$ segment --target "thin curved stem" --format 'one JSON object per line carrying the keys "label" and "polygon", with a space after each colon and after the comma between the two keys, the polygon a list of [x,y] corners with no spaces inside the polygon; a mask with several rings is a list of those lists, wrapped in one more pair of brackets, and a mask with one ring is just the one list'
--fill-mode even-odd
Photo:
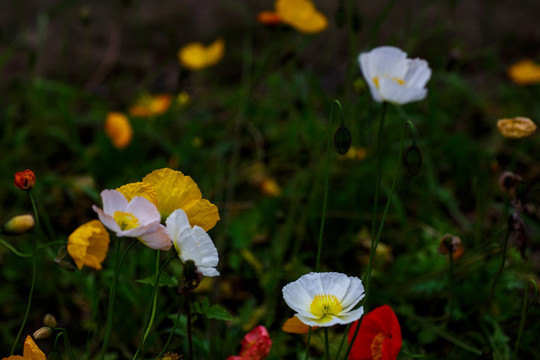
{"label": "thin curved stem", "polygon": [[502,253],[503,252],[501,264],[497,272],[493,282],[492,285],[490,292],[490,300],[491,302],[494,296],[496,286],[501,275],[504,269],[507,251],[508,243],[510,236],[511,232],[511,228],[509,226],[507,232],[505,239]]}
{"label": "thin curved stem", "polygon": [[326,356],[326,360],[330,360],[329,342],[328,337],[328,327],[325,327],[324,329],[325,347]]}
{"label": "thin curved stem", "polygon": [[114,305],[120,270],[127,255],[129,251],[135,244],[138,240],[134,239],[128,246],[120,259],[120,241],[116,238],[116,263],[114,276],[109,295],[109,299],[107,321],[105,335],[103,342],[102,352],[100,358],[102,360],[104,359],[110,337],[111,328],[114,309]]}
{"label": "thin curved stem", "polygon": [[[24,253],[19,251],[6,241],[0,238],[0,244],[4,245],[7,248],[16,255],[20,257],[26,258],[34,256],[33,255],[33,253]],[[53,241],[36,247],[36,251],[38,251],[46,248],[52,245],[57,245],[61,244],[65,245],[66,241]]]}
{"label": "thin curved stem", "polygon": [[536,283],[536,281],[530,278],[527,282],[523,299],[522,310],[519,330],[514,350],[514,358],[517,354],[517,353],[519,346],[521,337],[525,322],[525,318],[527,313],[528,306],[527,301],[528,303],[528,296],[529,284],[531,284],[532,285],[535,292],[535,299],[537,299],[538,295],[538,289]]}
{"label": "thin curved stem", "polygon": [[12,346],[11,350],[10,355],[13,355],[17,344],[24,329],[29,313],[33,296],[35,285],[37,261],[36,259],[37,243],[40,233],[39,218],[35,201],[30,188],[27,192],[32,204],[34,214],[36,221],[35,229],[36,229],[34,238],[33,242],[32,259],[32,277],[30,290],[26,309],[25,314],[18,333]]}
{"label": "thin curved stem", "polygon": [[53,330],[58,331],[58,332],[53,345],[53,351],[56,351],[57,347],[57,344],[61,336],[64,338],[64,345],[67,353],[70,360],[74,360],[75,358],[72,351],[69,339],[67,332],[64,328],[58,327]]}
{"label": "thin curved stem", "polygon": [[306,345],[306,351],[305,358],[303,359],[308,360],[309,358],[309,351],[310,343],[312,332],[312,327],[310,326],[308,331],[308,335]]}
{"label": "thin curved stem", "polygon": [[190,293],[186,294],[187,301],[186,305],[187,319],[187,324],[188,346],[188,355],[187,359],[189,360],[193,360],[193,340],[192,336],[191,315],[191,298]]}
{"label": "thin curved stem", "polygon": [[179,308],[178,314],[168,339],[167,340],[161,352],[159,353],[158,358],[160,358],[164,354],[168,347],[172,339],[177,328],[181,317],[182,311],[184,305],[184,301],[185,297],[182,297]]}

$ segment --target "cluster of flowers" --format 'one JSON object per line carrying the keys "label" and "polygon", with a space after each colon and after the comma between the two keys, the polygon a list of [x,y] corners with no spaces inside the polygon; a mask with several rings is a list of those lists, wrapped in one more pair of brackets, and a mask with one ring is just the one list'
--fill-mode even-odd
{"label": "cluster of flowers", "polygon": [[173,245],[183,262],[193,260],[199,272],[206,276],[216,276],[220,273],[215,269],[219,260],[217,250],[207,232],[216,224],[219,219],[217,207],[202,197],[200,190],[192,178],[172,169],[165,168],[154,171],[143,178],[141,182],[131,183],[114,190],[105,190],[101,192],[103,208],[92,206],[101,221],[94,220],[80,226],[69,236],[67,250],[80,270],[84,264],[99,270],[108,250],[109,234],[104,227],[114,232],[117,237],[131,237],[136,238],[149,248],[168,251]]}

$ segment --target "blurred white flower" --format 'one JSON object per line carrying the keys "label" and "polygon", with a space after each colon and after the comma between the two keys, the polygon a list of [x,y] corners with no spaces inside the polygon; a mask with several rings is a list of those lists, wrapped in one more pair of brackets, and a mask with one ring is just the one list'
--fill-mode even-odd
{"label": "blurred white flower", "polygon": [[371,95],[376,102],[381,102],[385,101],[397,104],[404,104],[424,99],[428,93],[425,87],[431,76],[431,70],[428,65],[427,61],[417,58],[413,59],[407,58],[407,54],[399,48],[388,46],[382,46],[374,49],[369,52],[361,53],[358,59],[361,70],[366,81],[370,89]]}
{"label": "blurred white flower", "polygon": [[295,315],[305,324],[311,326],[319,326],[328,327],[337,324],[347,324],[357,320],[363,315],[363,307],[352,310],[364,296],[364,288],[360,279],[356,277],[349,277],[344,274],[332,272],[326,273],[312,273],[304,275],[297,280],[286,285],[283,289],[283,293],[284,299],[288,306],[298,313]]}
{"label": "blurred white flower", "polygon": [[189,260],[193,261],[202,275],[210,277],[218,276],[219,272],[214,268],[217,266],[219,259],[217,250],[210,237],[202,228],[196,225],[192,228],[188,220],[186,213],[181,209],[177,209],[166,219],[166,225],[168,233],[180,258],[184,263]]}
{"label": "blurred white flower", "polygon": [[137,238],[144,244],[152,249],[167,250],[171,248],[172,244],[164,226],[160,225],[160,221],[161,217],[155,205],[145,198],[137,196],[129,201],[117,190],[103,190],[101,194],[103,205],[103,210],[94,205],[92,208],[97,213],[100,220],[107,228],[116,233],[117,237],[133,237]]}

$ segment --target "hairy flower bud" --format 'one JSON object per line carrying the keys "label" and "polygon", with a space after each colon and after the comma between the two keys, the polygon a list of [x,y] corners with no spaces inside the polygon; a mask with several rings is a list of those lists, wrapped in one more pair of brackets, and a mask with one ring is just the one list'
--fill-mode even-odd
{"label": "hairy flower bud", "polygon": [[33,216],[29,214],[25,214],[19,215],[13,217],[3,225],[2,230],[3,233],[9,235],[17,235],[22,234],[28,231],[35,225],[35,221]]}
{"label": "hairy flower bud", "polygon": [[44,326],[34,332],[33,337],[36,340],[41,340],[49,338],[53,333],[54,332],[53,329],[47,326]]}
{"label": "hairy flower bud", "polygon": [[45,315],[43,321],[44,326],[47,326],[51,328],[56,328],[57,326],[57,321],[53,315],[48,313],[48,314]]}
{"label": "hairy flower bud", "polygon": [[420,151],[417,146],[414,144],[405,151],[404,160],[407,170],[411,176],[415,176],[419,174],[422,166],[422,156]]}

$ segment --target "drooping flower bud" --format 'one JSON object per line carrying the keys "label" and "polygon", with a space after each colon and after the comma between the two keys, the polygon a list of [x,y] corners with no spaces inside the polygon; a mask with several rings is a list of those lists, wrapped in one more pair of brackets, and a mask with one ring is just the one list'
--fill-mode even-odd
{"label": "drooping flower bud", "polygon": [[35,221],[33,216],[29,214],[24,214],[22,215],[18,215],[13,217],[2,226],[2,233],[9,235],[17,235],[22,234],[28,231],[35,225]]}
{"label": "drooping flower bud", "polygon": [[347,127],[341,126],[338,129],[335,133],[334,137],[334,141],[335,147],[337,152],[342,155],[347,153],[351,145],[352,141],[352,137],[350,132]]}
{"label": "drooping flower bud", "polygon": [[439,246],[438,251],[438,253],[445,255],[449,254],[450,252],[453,254],[457,252],[459,248],[461,243],[461,239],[458,237],[450,234],[446,234],[442,239]]}
{"label": "drooping flower bud", "polygon": [[41,340],[49,338],[53,333],[54,332],[53,329],[47,326],[44,326],[34,332],[33,337],[36,340]]}
{"label": "drooping flower bud", "polygon": [[55,317],[51,314],[50,315],[49,313],[45,315],[43,321],[44,326],[47,326],[51,328],[56,328],[57,326],[57,321]]}
{"label": "drooping flower bud", "polygon": [[17,172],[15,175],[14,185],[19,189],[25,191],[31,189],[35,184],[35,176],[34,172],[28,169],[21,172]]}
{"label": "drooping flower bud", "polygon": [[198,270],[193,260],[187,260],[184,264],[183,276],[184,278],[180,289],[180,293],[186,294],[198,287],[203,278],[203,274]]}
{"label": "drooping flower bud", "polygon": [[514,138],[514,139],[526,137],[530,135],[535,132],[537,127],[535,123],[531,119],[524,117],[516,117],[512,118],[508,118],[498,119],[497,126],[502,136],[509,138]]}
{"label": "drooping flower bud", "polygon": [[422,156],[420,151],[417,146],[414,144],[405,151],[404,160],[407,170],[411,176],[415,176],[419,174],[422,166]]}

